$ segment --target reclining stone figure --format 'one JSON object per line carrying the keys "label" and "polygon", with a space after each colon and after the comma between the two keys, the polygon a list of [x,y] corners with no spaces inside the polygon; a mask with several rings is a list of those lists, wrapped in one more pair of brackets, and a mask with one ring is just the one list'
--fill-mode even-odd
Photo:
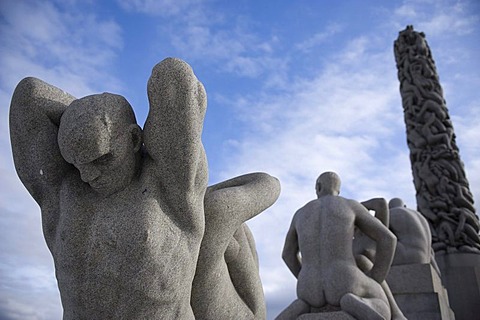
{"label": "reclining stone figure", "polygon": [[260,280],[258,260],[253,237],[248,227],[244,222],[257,215],[275,202],[280,192],[280,184],[277,179],[264,173],[252,173],[228,180],[208,187],[205,197],[205,234],[202,241],[198,263],[192,289],[192,306],[196,319],[214,320],[221,319],[266,319],[266,310],[262,285]]}

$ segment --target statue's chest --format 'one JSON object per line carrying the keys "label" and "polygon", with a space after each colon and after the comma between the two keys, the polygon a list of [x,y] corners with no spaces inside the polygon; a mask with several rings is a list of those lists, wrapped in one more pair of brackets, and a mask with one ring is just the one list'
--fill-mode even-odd
{"label": "statue's chest", "polygon": [[122,273],[129,272],[160,259],[163,246],[167,243],[171,245],[179,240],[180,236],[178,230],[165,216],[157,199],[139,191],[106,198],[102,198],[90,193],[78,194],[74,197],[66,197],[62,199],[60,208],[61,216],[59,220],[55,250],[55,255],[57,266],[66,271],[82,274],[88,278],[94,269],[95,274],[115,277]]}

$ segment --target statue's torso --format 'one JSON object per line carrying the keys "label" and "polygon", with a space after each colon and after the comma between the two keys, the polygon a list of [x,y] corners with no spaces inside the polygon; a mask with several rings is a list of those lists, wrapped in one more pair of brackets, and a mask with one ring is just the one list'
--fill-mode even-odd
{"label": "statue's torso", "polygon": [[59,216],[55,236],[50,246],[55,261],[56,273],[65,311],[65,318],[78,318],[79,312],[84,317],[109,317],[130,319],[151,317],[170,318],[185,317],[184,311],[189,308],[190,288],[194,273],[200,240],[200,235],[183,231],[164,211],[166,207],[161,198],[157,185],[142,176],[124,190],[106,198],[98,195],[86,184],[80,181],[77,173],[73,173],[64,180],[59,192],[57,208],[42,208],[42,210],[58,210]]}
{"label": "statue's torso", "polygon": [[297,291],[299,298],[303,299],[313,306],[321,307],[326,303],[338,306],[340,300],[347,291],[357,294],[373,281],[365,276],[357,267],[353,256],[352,245],[355,216],[351,202],[346,199],[335,196],[324,196],[319,199],[312,201],[299,210],[295,216],[299,245],[302,256],[302,267],[298,276]]}

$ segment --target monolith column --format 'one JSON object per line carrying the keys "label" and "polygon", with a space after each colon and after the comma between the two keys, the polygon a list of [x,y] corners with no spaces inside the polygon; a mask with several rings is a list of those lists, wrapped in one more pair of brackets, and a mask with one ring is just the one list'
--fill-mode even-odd
{"label": "monolith column", "polygon": [[442,279],[449,293],[450,304],[457,319],[473,319],[480,314],[480,276],[480,255],[479,220],[475,213],[472,196],[456,142],[453,126],[448,111],[433,58],[423,33],[415,32],[412,26],[408,26],[399,36],[394,45],[395,55],[407,133],[407,137],[418,209],[428,220],[432,234],[432,245],[436,254],[436,258],[442,272]]}

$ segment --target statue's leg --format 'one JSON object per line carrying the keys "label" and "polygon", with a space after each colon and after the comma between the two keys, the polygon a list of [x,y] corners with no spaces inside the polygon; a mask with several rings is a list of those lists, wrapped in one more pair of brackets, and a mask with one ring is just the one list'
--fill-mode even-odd
{"label": "statue's leg", "polygon": [[310,311],[310,305],[305,302],[304,300],[298,299],[293,302],[283,311],[274,319],[277,320],[294,320],[302,314],[311,312]]}
{"label": "statue's leg", "polygon": [[[388,285],[386,281],[381,282],[381,286],[384,291],[387,298],[389,304],[392,317],[392,320],[407,320],[398,306]],[[366,257],[362,255],[356,255],[356,262],[358,266],[363,272],[367,273],[373,267],[373,263]]]}
{"label": "statue's leg", "polygon": [[347,293],[341,298],[340,303],[341,309],[359,320],[381,320],[390,319],[390,307],[382,299],[376,298],[362,298],[355,295],[351,293]]}
{"label": "statue's leg", "polygon": [[407,320],[400,308],[398,306],[388,285],[386,281],[382,281],[381,285],[387,297],[388,302],[390,306],[391,315],[391,319],[394,320]]}

